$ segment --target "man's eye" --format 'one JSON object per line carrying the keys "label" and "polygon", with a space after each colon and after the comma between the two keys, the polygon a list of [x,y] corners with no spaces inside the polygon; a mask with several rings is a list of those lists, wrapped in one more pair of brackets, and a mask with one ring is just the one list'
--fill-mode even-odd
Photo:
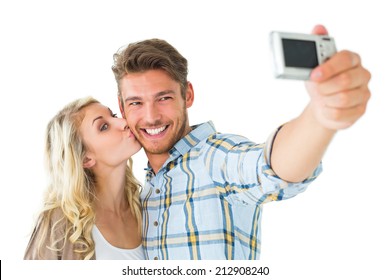
{"label": "man's eye", "polygon": [[100,131],[104,131],[108,129],[108,124],[104,124],[100,127]]}
{"label": "man's eye", "polygon": [[166,96],[168,97],[163,97],[159,100],[164,101],[171,99],[171,97],[170,97]]}
{"label": "man's eye", "polygon": [[142,104],[139,102],[133,102],[129,103],[129,106],[136,106]]}

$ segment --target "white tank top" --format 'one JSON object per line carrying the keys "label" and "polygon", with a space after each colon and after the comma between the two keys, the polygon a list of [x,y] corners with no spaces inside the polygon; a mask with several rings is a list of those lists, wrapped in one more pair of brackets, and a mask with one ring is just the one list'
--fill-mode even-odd
{"label": "white tank top", "polygon": [[95,254],[97,260],[145,260],[144,250],[143,249],[142,244],[136,248],[132,249],[124,249],[115,247],[110,244],[104,237],[96,226],[94,224],[92,231],[92,236],[95,243]]}

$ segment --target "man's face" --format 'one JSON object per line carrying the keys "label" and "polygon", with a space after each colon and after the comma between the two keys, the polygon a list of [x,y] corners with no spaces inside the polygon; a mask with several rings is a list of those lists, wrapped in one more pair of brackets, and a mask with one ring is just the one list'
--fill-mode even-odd
{"label": "man's face", "polygon": [[155,154],[165,154],[183,137],[190,131],[187,110],[193,103],[193,92],[191,84],[188,85],[186,99],[184,100],[181,94],[179,83],[170,78],[168,74],[161,70],[150,70],[145,72],[128,74],[120,81],[120,86],[123,103],[122,113],[125,117],[130,128],[140,142],[148,156]]}

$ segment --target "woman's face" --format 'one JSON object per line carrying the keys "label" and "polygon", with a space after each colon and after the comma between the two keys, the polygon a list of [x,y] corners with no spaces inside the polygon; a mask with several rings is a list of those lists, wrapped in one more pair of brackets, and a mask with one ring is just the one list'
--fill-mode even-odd
{"label": "woman's face", "polygon": [[114,167],[125,162],[133,155],[140,150],[141,146],[130,130],[125,119],[119,118],[116,117],[109,108],[99,103],[94,103],[83,109],[85,115],[80,126],[80,131],[82,138],[87,150],[86,157],[84,160],[84,167],[88,168],[100,166]]}

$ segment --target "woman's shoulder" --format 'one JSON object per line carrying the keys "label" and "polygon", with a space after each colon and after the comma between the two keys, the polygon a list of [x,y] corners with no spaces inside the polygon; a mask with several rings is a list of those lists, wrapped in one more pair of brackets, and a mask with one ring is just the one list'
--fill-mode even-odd
{"label": "woman's shoulder", "polygon": [[57,207],[52,209],[41,212],[38,218],[36,225],[36,229],[38,229],[45,225],[47,225],[49,229],[53,229],[53,226],[58,229],[63,228],[63,230],[65,230],[67,222],[65,221],[67,220],[65,215],[61,208]]}
{"label": "woman's shoulder", "polygon": [[[63,243],[63,238],[66,233],[66,224],[67,224],[65,216],[60,207],[44,211],[40,214],[38,218],[34,229],[31,235],[30,240],[25,253],[24,259],[59,259],[59,251],[48,249],[49,247],[51,248],[55,244],[60,248],[64,248]],[[60,241],[59,243],[55,241]]]}
{"label": "woman's shoulder", "polygon": [[51,222],[54,223],[60,222],[64,227],[65,225],[67,220],[65,215],[63,211],[60,207],[58,207],[53,209],[52,209],[50,214],[49,217]]}
{"label": "woman's shoulder", "polygon": [[61,208],[59,207],[45,211],[40,214],[34,230],[31,237],[25,253],[24,259],[41,259],[48,260],[52,259],[57,260],[73,260],[82,259],[81,255],[77,253],[78,245],[76,245],[69,240],[69,235],[70,233],[68,229],[70,228],[69,222]]}

